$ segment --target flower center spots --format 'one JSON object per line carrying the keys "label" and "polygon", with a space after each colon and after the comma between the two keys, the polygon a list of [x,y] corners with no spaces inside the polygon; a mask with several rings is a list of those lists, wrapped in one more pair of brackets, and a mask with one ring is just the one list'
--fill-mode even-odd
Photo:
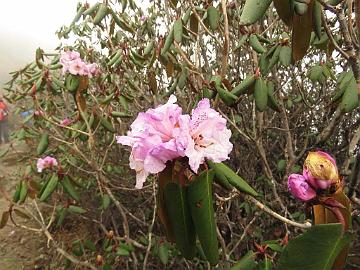
{"label": "flower center spots", "polygon": [[200,114],[196,120],[193,124],[194,124],[194,127],[198,127],[200,124],[202,122],[208,119],[208,116],[206,112],[204,112],[200,113]]}

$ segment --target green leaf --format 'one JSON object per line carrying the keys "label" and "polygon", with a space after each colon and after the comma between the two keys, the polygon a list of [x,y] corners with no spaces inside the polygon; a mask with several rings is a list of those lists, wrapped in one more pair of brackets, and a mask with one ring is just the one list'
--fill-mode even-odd
{"label": "green leaf", "polygon": [[182,40],[183,32],[183,26],[182,21],[183,20],[179,19],[175,21],[173,29],[174,33],[174,39],[177,43],[181,44]]}
{"label": "green leaf", "polygon": [[213,163],[210,161],[207,162],[212,165],[210,167],[214,168],[216,175],[219,177],[225,176],[231,185],[233,186],[240,191],[242,191],[248,194],[255,196],[259,195],[258,194],[247,182],[238,175],[230,168],[226,165],[222,163]]}
{"label": "green leaf", "polygon": [[165,265],[167,265],[169,256],[169,252],[168,247],[165,243],[161,243],[163,244],[160,244],[158,252],[158,256],[159,256],[161,262]]}
{"label": "green leaf", "polygon": [[219,17],[219,12],[215,7],[211,6],[207,9],[207,18],[209,22],[210,28],[215,31],[218,27]]}
{"label": "green leaf", "polygon": [[167,216],[168,216],[175,236],[175,240],[177,247],[185,258],[190,259],[195,255],[195,251],[196,247],[195,243],[196,237],[194,225],[191,218],[190,209],[188,208],[186,191],[184,187],[180,187],[177,183],[168,183],[165,187],[164,193],[165,201],[165,205]]}
{"label": "green leaf", "polygon": [[286,167],[286,160],[282,159],[278,161],[277,166],[277,170],[280,172],[284,171]]}
{"label": "green leaf", "polygon": [[116,253],[116,255],[121,256],[129,256],[130,254],[130,252],[126,249],[122,247],[118,247]]}
{"label": "green leaf", "polygon": [[260,263],[258,269],[261,270],[271,270],[272,268],[272,262],[265,256],[264,260]]}
{"label": "green leaf", "polygon": [[272,1],[273,0],[247,0],[243,9],[243,11],[240,18],[240,24],[243,25],[247,25],[255,23],[258,20],[264,15],[269,6]]}
{"label": "green leaf", "polygon": [[61,182],[61,184],[66,192],[75,200],[78,201],[80,200],[80,197],[78,193],[72,183],[68,176],[64,176],[64,177]]}
{"label": "green leaf", "polygon": [[228,270],[251,270],[255,268],[256,267],[256,263],[255,259],[256,255],[253,251],[250,250],[234,265]]}
{"label": "green leaf", "polygon": [[349,112],[358,107],[359,103],[358,88],[356,81],[353,79],[352,79],[349,84],[346,88],[341,101],[340,105],[340,109],[344,112]]}
{"label": "green leaf", "polygon": [[109,195],[106,194],[102,196],[102,203],[101,208],[103,209],[107,209],[110,204],[111,200]]}
{"label": "green leaf", "polygon": [[88,249],[94,252],[96,251],[96,247],[95,245],[91,240],[87,239],[84,241],[84,246]]}
{"label": "green leaf", "polygon": [[188,188],[187,195],[188,193],[188,201],[190,208],[191,216],[194,223],[197,235],[205,255],[211,265],[215,265],[218,263],[219,259],[218,243],[214,213],[212,195],[212,183],[215,173],[213,169],[209,171],[205,171],[195,178]]}
{"label": "green leaf", "polygon": [[77,214],[82,214],[86,213],[86,210],[80,207],[72,205],[70,205],[68,209],[70,210],[68,211],[70,211]]}
{"label": "green leaf", "polygon": [[317,65],[313,67],[312,67],[309,72],[308,76],[309,78],[313,83],[319,80],[322,75],[323,70],[322,66],[318,65]]}
{"label": "green leaf", "polygon": [[280,51],[279,58],[280,61],[282,65],[286,67],[290,66],[292,58],[292,52],[290,47],[288,46],[282,46]]}
{"label": "green leaf", "polygon": [[330,270],[337,256],[343,248],[346,245],[350,242],[351,238],[349,234],[342,235],[342,224],[322,224],[320,225],[316,225],[312,227],[307,231],[301,235],[291,240],[284,250],[280,258],[277,269],[280,270]]}
{"label": "green leaf", "polygon": [[41,136],[39,143],[37,147],[37,155],[41,155],[45,152],[48,147],[49,143],[49,134],[47,133],[43,133]]}

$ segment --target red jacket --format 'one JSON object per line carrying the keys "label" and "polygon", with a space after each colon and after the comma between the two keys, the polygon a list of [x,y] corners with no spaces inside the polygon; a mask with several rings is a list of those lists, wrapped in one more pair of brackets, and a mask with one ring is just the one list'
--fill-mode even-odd
{"label": "red jacket", "polygon": [[0,102],[0,121],[3,121],[6,117],[8,113],[8,109],[5,103],[4,102]]}

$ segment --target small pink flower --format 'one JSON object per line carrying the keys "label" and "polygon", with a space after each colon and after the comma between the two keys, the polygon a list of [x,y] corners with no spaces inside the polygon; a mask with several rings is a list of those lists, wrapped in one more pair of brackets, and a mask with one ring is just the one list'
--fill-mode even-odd
{"label": "small pink flower", "polygon": [[85,63],[81,59],[77,59],[70,62],[69,61],[69,66],[68,70],[70,74],[77,75],[87,75],[87,68]]}
{"label": "small pink flower", "polygon": [[321,151],[314,152],[309,152],[309,153],[304,163],[303,170],[303,174],[312,187],[316,189],[327,189],[333,182],[337,182],[340,178],[337,167],[335,159],[325,152]]}
{"label": "small pink flower", "polygon": [[64,63],[75,60],[80,58],[80,54],[78,52],[74,51],[64,51],[59,55],[61,55],[60,58],[60,63]]}
{"label": "small pink flower", "polygon": [[60,62],[63,66],[62,70],[64,74],[68,72],[74,75],[87,76],[91,77],[98,74],[99,70],[97,65],[93,63],[94,64],[88,64],[80,58],[80,54],[78,52],[74,51],[67,51],[65,52],[61,52]]}
{"label": "small pink flower", "polygon": [[146,20],[147,18],[147,16],[143,15],[140,17],[140,19],[142,22]]}
{"label": "small pink flower", "polygon": [[63,126],[67,126],[71,124],[73,122],[68,118],[64,118],[64,119],[60,121],[60,125]]}
{"label": "small pink flower", "polygon": [[37,169],[40,174],[44,169],[49,168],[51,168],[55,166],[58,166],[58,163],[56,159],[49,156],[46,156],[44,159],[40,158],[37,161]]}
{"label": "small pink flower", "polygon": [[44,113],[42,111],[38,110],[34,112],[34,115],[37,116],[42,116]]}
{"label": "small pink flower", "polygon": [[86,67],[87,71],[87,75],[90,77],[97,75],[99,72],[99,70],[97,64],[93,63],[91,64],[87,64]]}
{"label": "small pink flower", "polygon": [[288,189],[294,197],[303,201],[308,201],[316,197],[316,193],[314,189],[307,183],[305,178],[303,175],[297,174],[291,174],[288,178]]}

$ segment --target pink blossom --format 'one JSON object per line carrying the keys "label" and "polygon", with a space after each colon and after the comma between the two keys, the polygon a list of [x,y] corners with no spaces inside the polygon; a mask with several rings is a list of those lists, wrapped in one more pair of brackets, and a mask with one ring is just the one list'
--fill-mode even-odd
{"label": "pink blossom", "polygon": [[136,171],[136,188],[141,188],[147,177],[151,173],[157,173],[162,171],[165,167],[166,162],[168,161],[184,155],[185,148],[177,142],[176,138],[179,133],[179,127],[178,123],[182,110],[176,103],[176,96],[172,95],[166,104],[158,106],[157,108],[148,110],[144,113],[139,113],[137,117],[131,126],[131,131],[128,132],[127,136],[117,136],[117,143],[133,147],[130,157],[130,167]]}
{"label": "pink blossom", "polygon": [[97,64],[93,63],[92,64],[88,64],[86,65],[87,73],[88,76],[91,77],[97,74],[98,74],[99,70]]}
{"label": "pink blossom", "polygon": [[208,159],[216,163],[218,163],[228,159],[233,146],[231,142],[230,143],[231,131],[226,126],[226,120],[218,112],[211,108],[209,100],[205,98],[200,101],[197,106],[192,112],[191,118],[187,127],[187,120],[180,122],[180,126],[184,134],[188,136],[188,143],[186,147],[185,154],[189,159],[189,165],[194,172],[197,172],[200,164],[204,163],[205,159]]}
{"label": "pink blossom", "polygon": [[321,151],[314,152],[309,152],[309,153],[304,163],[303,170],[303,174],[312,187],[316,189],[326,189],[334,182],[339,181],[339,176],[337,167],[335,159],[325,152]]}
{"label": "pink blossom", "polygon": [[86,64],[84,63],[82,59],[77,59],[70,62],[69,61],[69,66],[68,70],[70,74],[77,75],[87,75],[88,73]]}
{"label": "pink blossom", "polygon": [[74,75],[87,76],[91,77],[97,74],[98,74],[98,67],[95,63],[89,64],[85,62],[85,61],[80,58],[80,54],[78,52],[72,51],[68,51],[66,52],[61,52],[60,62],[63,66],[63,72],[64,74],[68,72]]}
{"label": "pink blossom", "polygon": [[44,113],[42,111],[38,110],[34,112],[34,115],[37,116],[42,116]]}
{"label": "pink blossom", "polygon": [[142,15],[140,18],[141,21],[144,21],[148,18],[144,15]]}
{"label": "pink blossom", "polygon": [[44,169],[48,168],[52,168],[54,166],[58,166],[58,163],[56,159],[49,156],[46,156],[44,159],[40,158],[37,161],[37,169],[40,174]]}
{"label": "pink blossom", "polygon": [[232,149],[232,145],[229,140],[231,136],[231,131],[226,128],[226,120],[217,112],[210,108],[210,103],[208,99],[203,99],[192,112],[192,116],[186,115],[182,115],[182,110],[176,103],[176,97],[172,94],[167,103],[156,108],[147,110],[145,113],[140,113],[132,124],[131,129],[126,136],[116,136],[118,143],[132,147],[130,158],[130,167],[136,171],[137,177],[136,187],[141,188],[147,177],[151,173],[158,173],[165,169],[167,161],[186,156],[189,158],[189,165],[194,172],[197,172],[200,165],[205,162],[205,159],[209,159],[215,162],[221,162],[227,159]]}
{"label": "pink blossom", "polygon": [[80,58],[80,54],[78,52],[74,51],[63,51],[62,53],[61,51],[60,62],[63,63],[64,63],[75,60]]}
{"label": "pink blossom", "polygon": [[64,119],[60,121],[60,125],[62,126],[66,126],[70,125],[72,121],[68,118],[64,118]]}
{"label": "pink blossom", "polygon": [[288,178],[288,189],[294,197],[303,201],[308,201],[316,197],[316,193],[314,189],[306,182],[306,178],[302,175],[298,174],[291,174]]}

